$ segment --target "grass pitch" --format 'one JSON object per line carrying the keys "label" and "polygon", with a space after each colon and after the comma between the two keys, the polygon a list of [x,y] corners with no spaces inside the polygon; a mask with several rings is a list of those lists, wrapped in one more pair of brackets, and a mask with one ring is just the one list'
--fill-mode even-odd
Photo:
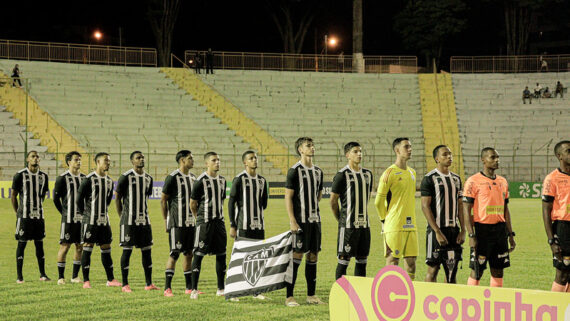
{"label": "grass pitch", "polygon": [[[29,242],[25,252],[24,272],[25,284],[16,284],[15,240],[14,233],[16,219],[9,200],[1,199],[0,204],[0,287],[0,318],[4,320],[141,320],[145,319],[226,320],[328,320],[328,306],[309,306],[304,303],[306,295],[306,284],[304,276],[304,264],[300,266],[295,295],[302,305],[297,308],[284,307],[285,289],[269,293],[269,301],[255,301],[251,298],[244,298],[239,302],[227,302],[222,298],[215,296],[216,289],[215,262],[214,257],[206,257],[203,262],[199,289],[206,293],[197,300],[190,300],[188,295],[184,295],[185,286],[181,263],[178,263],[173,282],[174,298],[164,298],[162,291],[144,291],[144,277],[139,250],[135,250],[131,258],[129,279],[133,292],[129,294],[122,293],[119,288],[106,288],[105,283],[106,279],[97,248],[92,256],[91,280],[93,288],[86,291],[78,284],[57,285],[57,258],[60,217],[51,200],[46,200],[46,237],[44,241],[47,274],[52,278],[52,282],[40,282],[33,242]],[[541,215],[541,200],[513,199],[509,204],[516,236],[517,248],[511,255],[511,267],[505,270],[504,287],[549,290],[554,276],[550,251],[546,241]],[[321,202],[323,241],[323,249],[319,256],[317,290],[317,295],[328,302],[328,294],[334,278],[337,261],[335,252],[337,227],[326,198]],[[160,210],[160,201],[150,201],[150,212],[154,235],[153,260],[153,281],[161,290],[164,285],[164,268],[169,249]],[[368,277],[373,277],[384,264],[380,224],[372,204],[370,205],[372,237],[371,254],[368,261]],[[283,200],[270,200],[266,215],[266,236],[272,236],[287,230],[289,226]],[[416,208],[419,229],[420,255],[417,262],[417,280],[423,280],[426,272],[425,257],[425,231],[426,223],[417,199]],[[120,265],[121,249],[118,245],[118,231],[119,221],[114,204],[110,205],[110,214],[114,237],[112,254],[116,279],[121,280]],[[469,274],[468,261],[468,249],[464,247],[463,268],[458,271],[457,282],[465,284]],[[66,279],[71,278],[73,246],[67,258]],[[489,274],[486,270],[481,285],[489,285]],[[233,241],[228,239],[228,261]],[[348,273],[353,274],[354,264],[352,260]]]}

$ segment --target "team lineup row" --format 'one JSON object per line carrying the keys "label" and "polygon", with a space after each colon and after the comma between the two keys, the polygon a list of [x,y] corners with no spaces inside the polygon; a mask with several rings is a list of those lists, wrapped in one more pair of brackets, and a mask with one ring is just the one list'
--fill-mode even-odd
{"label": "team lineup row", "polygon": [[[78,152],[67,153],[66,160],[69,170],[57,177],[54,193],[54,204],[62,216],[58,257],[58,284],[63,284],[67,252],[75,243],[72,282],[79,283],[78,273],[82,269],[84,289],[92,287],[89,278],[92,251],[95,245],[100,245],[102,263],[107,275],[107,286],[121,286],[123,292],[131,292],[128,277],[130,257],[135,246],[141,249],[147,291],[159,289],[152,282],[152,232],[148,214],[147,201],[152,192],[153,178],[144,171],[144,154],[136,150],[129,156],[134,167],[120,176],[115,191],[112,179],[107,176],[111,159],[107,152],[95,155],[96,170],[88,175],[80,174],[81,156]],[[492,286],[502,286],[503,270],[510,265],[509,253],[515,249],[515,233],[512,229],[507,180],[494,173],[499,167],[499,153],[489,146],[481,151],[482,171],[470,177],[464,187],[459,176],[449,171],[453,158],[451,150],[445,145],[438,145],[432,153],[438,167],[425,175],[420,186],[422,210],[428,222],[426,244],[427,281],[436,281],[439,268],[443,266],[447,282],[454,283],[458,264],[462,257],[462,245],[469,234],[471,274],[467,284],[478,285],[489,260]],[[227,239],[222,205],[226,197],[226,179],[219,174],[220,158],[214,151],[203,155],[207,170],[197,177],[189,171],[195,163],[190,150],[181,150],[176,155],[177,169],[166,177],[162,192],[161,207],[170,246],[170,255],[166,264],[164,296],[173,296],[171,284],[177,259],[182,254],[187,293],[192,300],[199,297],[198,285],[202,260],[205,255],[216,255],[217,295],[224,296]],[[321,249],[321,219],[319,205],[323,188],[323,171],[312,163],[315,149],[312,138],[302,136],[294,144],[300,159],[287,173],[285,203],[293,235],[293,280],[288,284],[285,305],[298,306],[294,293],[297,271],[305,253],[306,260],[307,303],[324,304],[315,294],[318,254]],[[356,141],[343,146],[348,164],[334,176],[330,202],[331,210],[338,222],[336,279],[345,274],[351,258],[355,258],[355,276],[365,276],[371,240],[368,207],[374,182],[372,172],[361,167],[362,148]],[[380,178],[374,204],[381,220],[386,263],[398,265],[403,258],[406,271],[414,280],[416,260],[419,251],[415,209],[416,172],[406,165],[412,154],[411,141],[406,138],[397,138],[392,142],[397,161],[385,170]],[[543,194],[543,214],[545,229],[553,255],[553,265],[557,269],[552,291],[568,291],[570,272],[570,140],[557,143],[554,152],[561,165],[545,178]],[[12,204],[17,216],[16,230],[18,283],[23,283],[22,266],[27,241],[34,240],[41,280],[48,280],[44,266],[43,239],[45,235],[43,201],[48,189],[48,175],[39,170],[39,154],[32,150],[26,157],[27,167],[15,174],[12,186]],[[245,169],[233,179],[229,200],[230,238],[264,239],[265,222],[263,212],[267,206],[268,192],[266,179],[257,172],[257,154],[253,151],[247,151],[241,156]],[[115,192],[115,205],[120,217],[120,244],[123,248],[121,263],[122,283],[115,279],[111,254],[112,235],[108,217],[108,208]],[[256,293],[255,298],[264,299],[263,293]]]}

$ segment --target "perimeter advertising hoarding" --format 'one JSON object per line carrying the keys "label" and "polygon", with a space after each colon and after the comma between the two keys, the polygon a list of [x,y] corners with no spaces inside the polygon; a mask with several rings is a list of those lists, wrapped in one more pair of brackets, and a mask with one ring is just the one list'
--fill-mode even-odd
{"label": "perimeter advertising hoarding", "polygon": [[404,270],[396,266],[386,266],[378,272],[375,278],[344,276],[333,284],[329,299],[330,321],[365,320],[399,321],[418,320],[459,320],[476,321],[483,320],[544,321],[549,320],[570,321],[570,294],[535,290],[460,285],[440,283],[412,282]]}

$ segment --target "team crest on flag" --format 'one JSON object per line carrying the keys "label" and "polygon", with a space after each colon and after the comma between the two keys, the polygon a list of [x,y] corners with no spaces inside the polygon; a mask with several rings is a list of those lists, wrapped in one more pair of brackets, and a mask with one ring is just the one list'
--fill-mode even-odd
{"label": "team crest on flag", "polygon": [[246,254],[243,260],[242,265],[244,277],[245,279],[250,285],[255,286],[262,275],[264,274],[268,258],[273,256],[274,252],[273,248],[264,249],[266,248]]}

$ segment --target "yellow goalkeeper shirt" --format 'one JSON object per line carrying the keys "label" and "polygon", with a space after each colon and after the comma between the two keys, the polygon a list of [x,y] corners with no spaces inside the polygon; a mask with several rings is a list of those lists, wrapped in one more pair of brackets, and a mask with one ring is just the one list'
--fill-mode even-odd
{"label": "yellow goalkeeper shirt", "polygon": [[404,170],[394,164],[387,168],[384,172],[380,179],[375,202],[376,209],[381,220],[385,220],[383,228],[383,232],[416,231],[415,201],[416,181],[416,173],[414,169],[408,167]]}

